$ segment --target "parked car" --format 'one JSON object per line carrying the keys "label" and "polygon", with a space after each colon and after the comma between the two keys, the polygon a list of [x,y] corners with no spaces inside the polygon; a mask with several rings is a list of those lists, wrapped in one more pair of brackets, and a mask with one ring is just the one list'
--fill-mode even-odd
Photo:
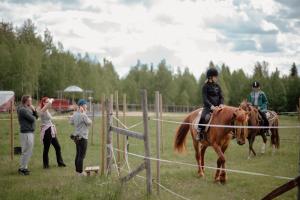
{"label": "parked car", "polygon": [[69,100],[67,99],[54,99],[53,104],[52,102],[52,107],[55,111],[60,112],[69,112],[74,110],[75,106],[76,105],[71,104]]}

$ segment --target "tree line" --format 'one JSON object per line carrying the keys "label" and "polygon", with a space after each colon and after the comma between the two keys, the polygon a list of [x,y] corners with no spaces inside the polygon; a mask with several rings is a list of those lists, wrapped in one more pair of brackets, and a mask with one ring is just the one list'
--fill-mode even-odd
{"label": "tree line", "polygon": [[[187,67],[182,71],[179,67],[175,71],[164,59],[156,66],[145,64],[138,60],[136,65],[132,66],[128,74],[124,77],[120,78],[111,61],[104,59],[100,62],[92,58],[87,53],[83,56],[79,54],[75,55],[72,52],[65,50],[62,43],[54,44],[52,35],[49,30],[45,30],[43,36],[37,34],[35,26],[31,20],[26,20],[21,27],[14,27],[12,23],[0,22],[0,90],[10,90],[15,91],[17,99],[24,94],[30,94],[37,98],[44,96],[57,96],[57,90],[62,90],[68,86],[73,85],[77,85],[83,89],[94,90],[94,99],[100,99],[102,94],[109,94],[116,90],[121,94],[126,92],[128,99],[128,103],[140,103],[140,89],[147,89],[150,103],[154,103],[154,91],[159,90],[162,94],[164,104],[187,105],[202,105],[201,89],[206,79],[205,72],[199,77],[195,77]],[[291,63],[290,71],[290,75],[281,75],[278,69],[273,72],[269,72],[268,67],[268,63],[264,61],[255,63],[253,74],[248,75],[241,69],[232,71],[225,63],[220,66],[216,65],[211,61],[206,68],[213,67],[218,69],[220,73],[219,82],[222,88],[225,98],[225,103],[231,105],[239,105],[240,102],[247,97],[251,90],[251,83],[255,80],[259,81],[269,100],[269,108],[278,111],[295,111],[300,95],[300,80],[295,63]]]}

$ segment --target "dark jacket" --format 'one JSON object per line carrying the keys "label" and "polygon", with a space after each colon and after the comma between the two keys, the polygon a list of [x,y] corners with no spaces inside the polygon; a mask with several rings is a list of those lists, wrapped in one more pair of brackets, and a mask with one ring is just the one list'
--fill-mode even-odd
{"label": "dark jacket", "polygon": [[19,106],[17,110],[18,118],[20,126],[20,132],[23,133],[33,133],[35,130],[35,122],[38,117],[37,113],[36,111],[32,111],[31,109],[26,107],[22,105],[20,106]]}
{"label": "dark jacket", "polygon": [[219,105],[224,103],[224,99],[221,88],[217,83],[206,82],[203,86],[202,89],[202,95],[204,104],[204,108],[205,107],[210,109],[212,105],[215,106],[219,106]]}

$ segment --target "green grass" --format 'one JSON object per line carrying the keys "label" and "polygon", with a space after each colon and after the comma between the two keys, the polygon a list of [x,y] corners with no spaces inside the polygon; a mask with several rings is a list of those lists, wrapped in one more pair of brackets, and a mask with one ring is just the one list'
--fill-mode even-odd
{"label": "green grass", "polygon": [[[0,115],[0,125],[1,129],[0,140],[0,199],[125,199],[147,199],[145,191],[145,180],[136,177],[125,185],[120,185],[115,170],[109,178],[100,176],[82,177],[76,177],[74,168],[75,144],[68,138],[73,129],[66,120],[54,120],[58,130],[58,137],[62,148],[62,152],[67,168],[56,168],[55,153],[53,147],[50,148],[50,169],[46,170],[42,168],[42,146],[37,130],[36,133],[34,151],[29,167],[32,172],[30,176],[24,177],[17,174],[19,156],[15,156],[14,162],[9,159],[9,121],[4,120],[8,115]],[[287,181],[268,177],[263,177],[233,173],[228,173],[228,181],[226,185],[221,185],[213,183],[214,170],[206,169],[204,178],[197,178],[197,169],[192,167],[172,164],[161,163],[161,183],[172,190],[190,199],[260,199],[266,194]],[[293,129],[288,130],[282,129],[280,135],[282,139],[280,149],[273,157],[269,145],[265,155],[258,154],[262,141],[261,137],[256,139],[255,146],[258,155],[250,160],[247,159],[248,145],[240,146],[233,139],[226,153],[227,163],[227,168],[250,171],[282,176],[293,177],[298,176],[299,130]],[[188,150],[183,156],[173,152],[173,146],[174,135],[177,125],[164,123],[163,130],[164,152],[160,155],[164,159],[173,160],[195,164],[194,153],[191,142],[192,137],[188,136]],[[94,145],[91,145],[91,132],[90,135],[87,155],[84,162],[84,166],[99,165],[100,155],[100,144],[99,139],[100,119],[96,118],[94,130]],[[130,139],[130,152],[143,154],[143,143],[135,139]],[[217,157],[212,148],[208,148],[205,159],[207,166],[216,166]],[[155,122],[150,120],[149,125],[151,141],[151,155],[155,157]],[[149,199],[174,199],[175,197],[161,189],[161,193],[158,197],[155,192],[157,186],[153,186],[153,194]],[[280,125],[298,124],[297,117],[280,117]],[[281,196],[279,199],[295,199],[297,190],[295,189]],[[132,168],[139,165],[143,160],[129,156],[129,161]],[[14,126],[15,146],[19,146],[18,124],[16,120]],[[131,125],[141,121],[141,117],[127,117],[127,124]],[[185,115],[165,118],[169,120],[181,121]],[[152,162],[153,179],[156,175],[155,162]],[[143,127],[139,126],[132,130],[141,131]],[[145,171],[139,175],[145,176]],[[115,134],[113,140],[117,140]],[[127,174],[123,171],[122,176]]]}

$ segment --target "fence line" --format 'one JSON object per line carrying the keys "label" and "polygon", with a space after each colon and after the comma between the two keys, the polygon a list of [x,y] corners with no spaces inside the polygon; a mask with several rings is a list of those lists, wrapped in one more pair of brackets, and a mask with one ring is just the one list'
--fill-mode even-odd
{"label": "fence line", "polygon": [[[225,168],[220,168],[203,165],[205,166],[201,166],[208,169],[218,170],[222,170],[235,173],[250,175],[259,176],[276,178],[279,179],[290,180],[294,179],[294,178],[282,176],[276,176],[263,173],[257,172],[252,172],[248,171],[231,169]],[[141,158],[146,159],[153,160],[155,161],[160,160],[161,162],[170,163],[181,165],[189,166],[192,167],[197,167],[198,169],[198,165],[189,163],[182,162],[169,160],[163,159],[159,159],[151,157],[146,157],[142,155],[127,152],[128,155],[130,155]],[[116,151],[125,152],[121,150],[114,148]]]}
{"label": "fence line", "polygon": [[[185,200],[192,200],[179,194],[166,187],[159,183],[157,183],[154,179],[153,182],[154,183],[156,184],[163,189],[171,194],[173,194],[173,195]],[[136,176],[145,180],[147,178],[145,177],[140,175],[136,175]],[[123,168],[121,168],[119,169],[129,173],[130,171],[127,170]]]}
{"label": "fence line", "polygon": [[169,120],[165,120],[154,118],[149,120],[158,121],[169,123],[178,124],[182,124],[193,125],[209,127],[224,128],[240,128],[257,129],[291,129],[300,129],[300,125],[281,126],[274,127],[272,126],[245,126],[227,125],[209,124],[192,123],[184,122],[173,121]]}

